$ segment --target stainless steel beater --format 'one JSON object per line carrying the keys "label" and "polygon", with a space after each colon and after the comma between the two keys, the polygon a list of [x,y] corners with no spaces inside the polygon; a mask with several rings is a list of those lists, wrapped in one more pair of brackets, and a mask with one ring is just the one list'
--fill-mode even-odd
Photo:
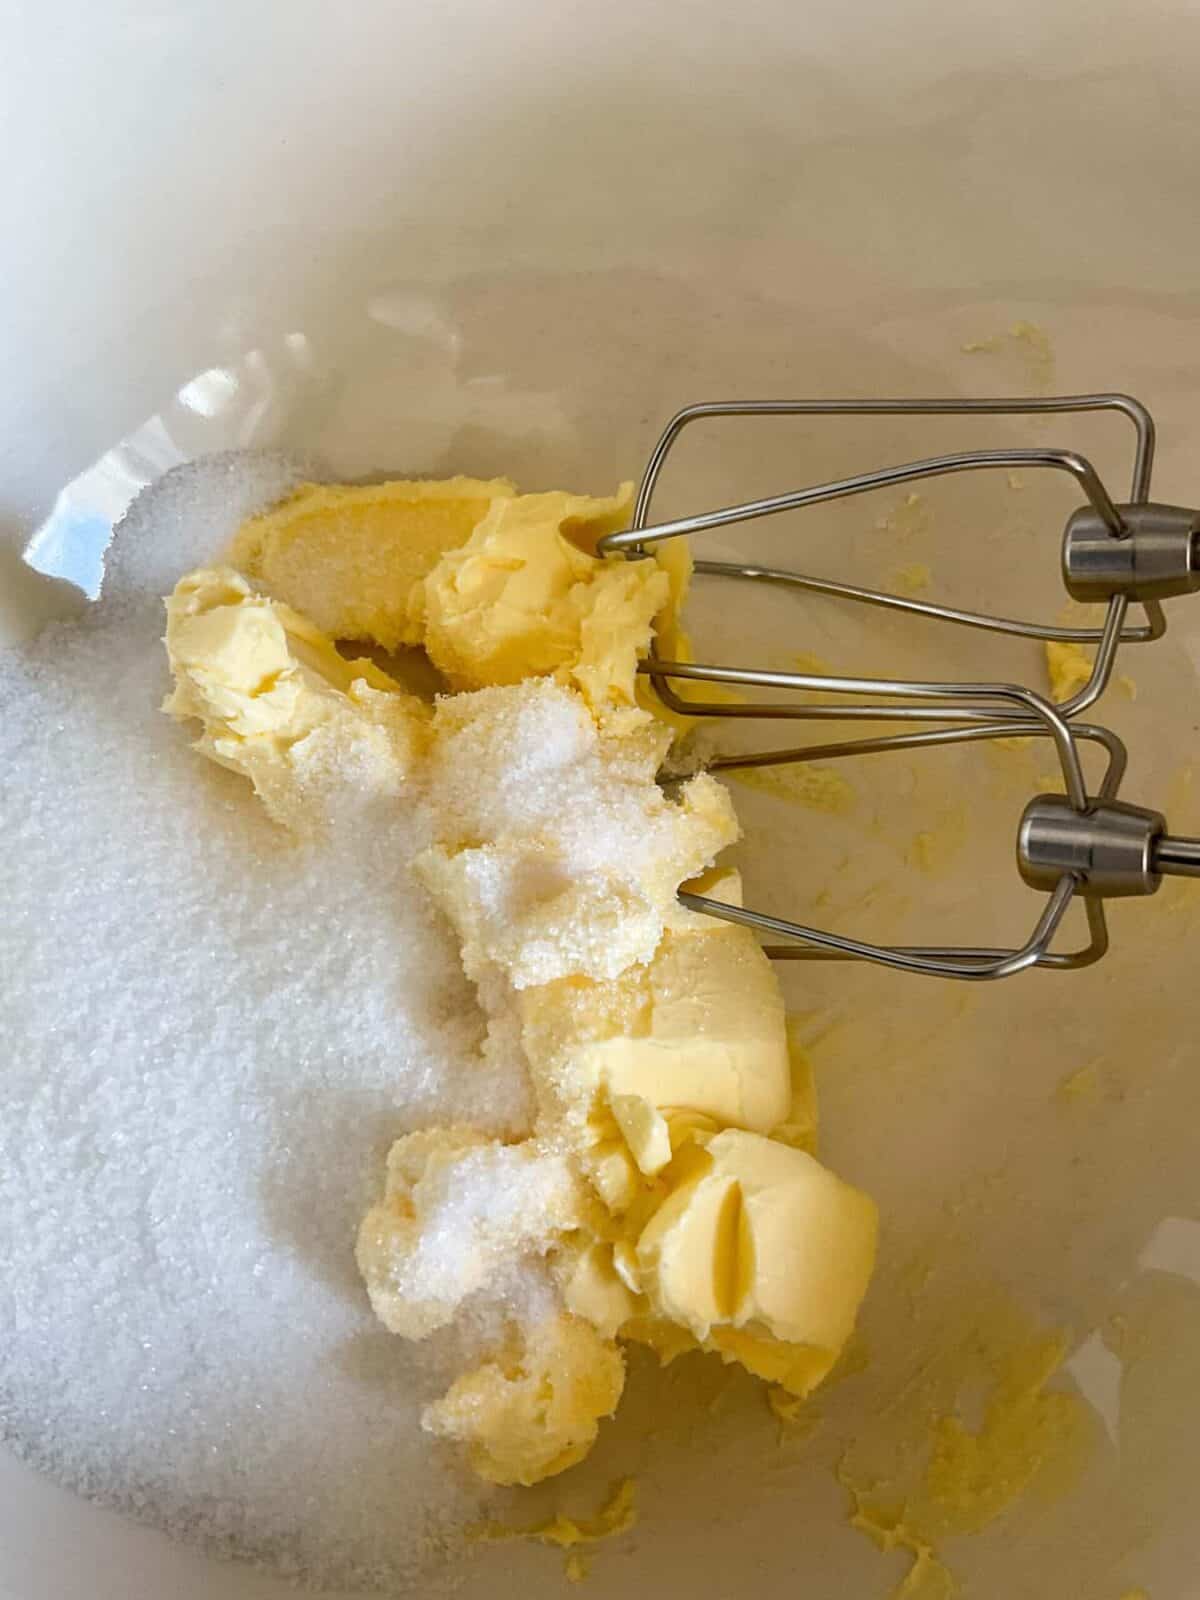
{"label": "stainless steel beater", "polygon": [[[772,958],[870,961],[909,972],[972,980],[997,979],[1031,967],[1076,968],[1095,963],[1109,948],[1104,899],[1154,893],[1165,874],[1200,877],[1200,840],[1172,837],[1161,814],[1117,799],[1126,768],[1126,747],[1111,729],[1077,719],[1097,702],[1110,682],[1119,646],[1159,639],[1167,628],[1161,600],[1200,589],[1200,512],[1149,500],[1156,430],[1149,412],[1137,399],[1115,393],[1031,398],[738,401],[690,405],[672,418],[653,451],[641,484],[630,529],[602,538],[599,549],[639,560],[664,541],[937,476],[984,469],[1048,469],[1067,473],[1087,499],[1068,521],[1062,541],[1062,574],[1070,597],[1106,605],[1100,628],[1060,627],[973,612],[752,563],[695,561],[696,574],[754,581],[932,618],[949,624],[1039,640],[1095,645],[1095,657],[1087,684],[1061,705],[1017,683],[937,682],[830,676],[665,660],[654,649],[641,666],[666,706],[686,716],[788,720],[916,722],[933,726],[881,737],[855,738],[711,760],[709,770],[768,766],[1018,736],[1051,739],[1062,771],[1065,794],[1037,794],[1025,808],[1015,844],[1018,869],[1025,883],[1049,895],[1029,939],[1019,948],[875,945],[690,893],[680,897],[689,907],[793,942],[765,947]],[[1008,415],[1104,411],[1119,412],[1131,421],[1136,437],[1129,500],[1114,501],[1090,461],[1070,448],[973,450],[919,460],[667,522],[649,523],[650,506],[663,465],[683,429],[699,419],[757,416],[909,415]],[[679,697],[673,679],[779,691],[816,691],[861,697],[860,703],[692,701]],[[1085,948],[1063,952],[1050,947],[1075,895],[1083,897],[1090,937]],[[1097,793],[1089,794],[1080,758],[1081,742],[1097,743],[1108,755]],[[1128,612],[1136,603],[1145,621],[1130,624]]]}

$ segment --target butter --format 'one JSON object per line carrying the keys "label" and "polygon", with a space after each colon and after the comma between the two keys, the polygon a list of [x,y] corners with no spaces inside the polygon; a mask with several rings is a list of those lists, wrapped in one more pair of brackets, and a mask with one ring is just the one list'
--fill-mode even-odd
{"label": "butter", "polygon": [[[682,907],[679,887],[735,906],[742,902],[739,874],[712,863],[739,831],[727,790],[705,773],[664,789],[657,781],[672,735],[644,705],[636,667],[656,631],[665,654],[688,657],[678,618],[691,567],[685,541],[668,544],[654,560],[598,559],[596,541],[629,521],[630,487],[605,500],[557,493],[519,497],[504,479],[337,488],[309,486],[238,533],[234,567],[191,573],[167,601],[167,647],[176,683],[166,709],[201,723],[198,749],[250,778],[270,813],[296,831],[322,829],[348,811],[357,827],[399,805],[420,805],[430,843],[411,865],[454,930],[489,1023],[482,1054],[520,1052],[528,1069],[533,1131],[511,1144],[465,1124],[408,1133],[391,1146],[383,1192],[360,1226],[356,1255],[373,1310],[392,1332],[418,1341],[447,1326],[517,1264],[541,1258],[559,1309],[511,1333],[423,1415],[428,1431],[463,1445],[476,1472],[497,1484],[533,1484],[583,1459],[621,1395],[625,1368],[616,1340],[642,1341],[665,1362],[700,1347],[799,1398],[827,1374],[847,1339],[874,1260],[875,1208],[813,1159],[817,1112],[809,1064],[789,1032],[776,976],[751,931]],[[333,638],[423,646],[454,690],[430,710],[370,660],[346,660]],[[788,796],[833,811],[854,803],[841,777],[808,768]]]}
{"label": "butter", "polygon": [[331,637],[375,642],[386,649],[422,644],[423,581],[446,551],[463,545],[495,501],[511,499],[516,492],[509,480],[457,477],[442,481],[400,480],[365,486],[306,484],[273,510],[244,524],[230,549],[228,562],[275,596],[299,610]]}
{"label": "butter", "polygon": [[564,1156],[540,1150],[535,1140],[505,1146],[468,1127],[454,1126],[408,1134],[394,1143],[389,1154],[384,1199],[367,1213],[360,1227],[356,1254],[374,1311],[387,1328],[410,1339],[420,1339],[448,1324],[468,1296],[479,1291],[505,1263],[526,1250],[545,1251],[559,1231],[572,1226],[583,1206],[578,1182]]}
{"label": "butter", "polygon": [[458,1379],[443,1398],[426,1408],[421,1425],[436,1436],[466,1444],[473,1469],[486,1480],[503,1485],[529,1485],[566,1470],[587,1455],[597,1435],[599,1420],[614,1412],[624,1385],[624,1362],[615,1345],[584,1320],[565,1313],[540,1324],[529,1333],[519,1354],[509,1361],[489,1361]]}
{"label": "butter", "polygon": [[606,1337],[613,1338],[624,1324],[644,1312],[645,1306],[639,1291],[631,1289],[615,1268],[613,1246],[601,1243],[593,1243],[569,1257],[562,1270],[564,1302],[568,1310],[587,1321]]}
{"label": "butter", "polygon": [[582,1159],[583,1169],[599,1197],[610,1212],[617,1218],[630,1210],[644,1193],[636,1161],[624,1139],[618,1137],[598,1142],[588,1150]]}
{"label": "butter", "polygon": [[789,766],[731,769],[728,775],[730,780],[738,784],[802,806],[808,809],[833,815],[845,815],[854,809],[856,798],[854,788],[842,773],[826,766],[802,763]]}
{"label": "butter", "polygon": [[[766,1376],[795,1392],[806,1392],[828,1372],[848,1337],[874,1263],[877,1217],[871,1200],[841,1182],[805,1152],[733,1128],[716,1135],[705,1148],[692,1147],[680,1155],[677,1182],[636,1243],[641,1279],[654,1309],[758,1371],[770,1363]],[[796,1347],[779,1352],[776,1364],[773,1346]]]}
{"label": "butter", "polygon": [[200,570],[180,580],[168,601],[165,642],[176,685],[163,708],[181,720],[197,718],[203,727],[196,747],[223,766],[247,775],[275,820],[300,831],[322,824],[346,798],[396,800],[422,753],[429,719],[427,708],[369,660],[346,660],[312,623],[285,604],[255,593],[248,582],[230,568]]}
{"label": "butter", "polygon": [[[635,1479],[625,1478],[614,1484],[606,1500],[594,1516],[584,1517],[558,1512],[552,1519],[522,1528],[491,1522],[474,1531],[474,1537],[490,1542],[502,1542],[520,1539],[557,1547],[566,1552],[564,1571],[568,1582],[579,1583],[588,1575],[590,1552],[585,1548],[630,1530],[638,1521]],[[1122,1600],[1137,1600],[1131,1594]]]}
{"label": "butter", "polygon": [[594,552],[598,539],[628,525],[633,485],[625,484],[615,496],[599,499],[556,492],[495,501],[462,548],[448,550],[423,583],[424,642],[431,659],[456,690],[517,683],[530,676],[556,673],[581,691],[594,712],[634,705],[637,658],[649,647],[653,619],[668,603],[672,581],[655,560],[599,559]]}
{"label": "butter", "polygon": [[[668,799],[654,779],[665,735],[639,713],[637,727],[620,735],[595,723],[579,694],[553,683],[533,680],[438,702],[430,767],[430,809],[436,840],[416,863],[420,877],[459,935],[465,969],[472,978],[498,968],[518,990],[544,984],[573,973],[606,979],[652,957],[675,906],[679,883],[701,871],[739,831],[728,794],[714,779],[702,774],[681,787],[676,801]],[[537,754],[516,762],[513,751],[532,748]]]}
{"label": "butter", "polygon": [[788,1015],[785,1022],[790,1074],[791,1103],[786,1118],[771,1130],[772,1138],[805,1151],[815,1154],[818,1119],[817,1097],[811,1062],[800,1040],[798,1020]]}
{"label": "butter", "polygon": [[649,1114],[683,1111],[722,1127],[735,1126],[765,1133],[787,1120],[792,1112],[792,1082],[783,1003],[769,963],[749,930],[698,916],[685,929],[668,929],[651,960],[601,984],[573,977],[532,989],[520,1001],[525,1049],[531,1061],[556,1084],[563,1098],[589,1104],[599,1095],[610,1104],[638,1165],[652,1176],[663,1164],[670,1137],[670,1123],[660,1130]]}
{"label": "butter", "polygon": [[1070,642],[1046,641],[1045,646],[1045,658],[1052,698],[1057,703],[1062,703],[1070,699],[1087,685],[1091,676],[1093,663],[1081,645]]}
{"label": "butter", "polygon": [[619,1129],[640,1171],[646,1176],[655,1177],[672,1159],[671,1137],[667,1121],[651,1100],[639,1094],[619,1093],[610,1095],[609,1102]]}

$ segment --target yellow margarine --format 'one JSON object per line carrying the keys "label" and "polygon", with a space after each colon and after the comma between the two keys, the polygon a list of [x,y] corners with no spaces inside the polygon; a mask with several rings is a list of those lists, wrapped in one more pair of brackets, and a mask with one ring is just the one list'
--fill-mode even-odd
{"label": "yellow margarine", "polygon": [[[524,1053],[535,1112],[529,1136],[507,1143],[468,1125],[426,1129],[393,1143],[383,1196],[362,1221],[356,1253],[373,1307],[387,1327],[408,1339],[426,1338],[524,1258],[542,1259],[560,1310],[511,1321],[496,1350],[424,1412],[424,1427],[465,1446],[476,1472],[499,1484],[532,1484],[581,1460],[620,1398],[625,1373],[617,1339],[642,1340],[665,1361],[703,1347],[800,1396],[826,1376],[848,1336],[872,1266],[875,1207],[814,1160],[816,1109],[806,1059],[792,1044],[774,971],[749,930],[682,908],[679,886],[738,905],[738,874],[709,865],[739,832],[727,791],[703,773],[666,794],[656,780],[671,735],[636,700],[635,671],[657,625],[669,648],[687,652],[676,625],[688,571],[686,544],[668,547],[664,561],[596,558],[595,541],[628,520],[629,486],[607,501],[563,494],[520,496],[502,479],[355,488],[308,487],[240,532],[233,551],[253,580],[230,567],[190,574],[168,599],[167,647],[176,681],[169,711],[201,720],[203,753],[249,776],[273,816],[300,830],[327,822],[341,802],[421,805],[431,843],[413,865],[458,935],[491,1029]],[[392,647],[420,642],[457,692],[428,709],[372,662],[344,659],[329,635]]]}
{"label": "yellow margarine", "polygon": [[317,628],[287,605],[256,594],[242,576],[227,567],[197,571],[182,579],[167,601],[166,645],[176,685],[163,708],[180,719],[198,718],[204,727],[196,746],[220,764],[247,775],[274,818],[300,830],[321,823],[345,790],[347,770],[353,769],[359,795],[396,799],[420,755],[429,718],[427,708],[369,660],[346,660]]}
{"label": "yellow margarine", "polygon": [[807,1153],[737,1128],[718,1133],[704,1148],[690,1147],[681,1155],[679,1180],[636,1242],[642,1280],[655,1312],[687,1326],[700,1342],[710,1340],[739,1359],[751,1348],[731,1335],[793,1347],[782,1355],[779,1383],[804,1392],[826,1375],[847,1339],[873,1266],[877,1221],[872,1202],[827,1171]]}
{"label": "yellow margarine", "polygon": [[444,553],[463,544],[494,502],[514,497],[515,489],[507,479],[483,480],[458,477],[443,481],[394,481],[364,486],[305,484],[274,509],[243,524],[229,553],[230,564],[297,609],[332,637],[375,642],[386,649],[421,644],[422,582]]}
{"label": "yellow margarine", "polygon": [[639,1292],[630,1288],[617,1271],[613,1245],[602,1242],[591,1242],[566,1255],[562,1265],[563,1296],[567,1309],[590,1323],[605,1337],[613,1338],[624,1325],[646,1311]]}
{"label": "yellow margarine", "polygon": [[[564,1156],[540,1149],[534,1139],[507,1146],[468,1127],[455,1126],[412,1133],[394,1142],[388,1155],[385,1197],[365,1215],[358,1234],[357,1258],[375,1312],[390,1330],[418,1340],[450,1322],[466,1298],[482,1289],[497,1270],[522,1251],[544,1249],[563,1229],[573,1227],[583,1207],[577,1179]],[[453,1248],[429,1249],[434,1240]]]}
{"label": "yellow margarine", "polygon": [[[783,1002],[769,965],[752,934],[745,928],[697,917],[694,930],[667,929],[650,963],[633,966],[606,984],[573,977],[530,990],[521,1000],[525,1047],[567,1100],[588,1105],[600,1094],[611,1103],[623,1133],[634,1124],[635,1113],[625,1104],[619,1112],[614,1101],[636,1100],[658,1112],[680,1109],[703,1115],[719,1126],[738,1126],[765,1133],[788,1119],[793,1102]],[[646,1138],[662,1138],[643,1122]]]}
{"label": "yellow margarine", "polygon": [[466,1444],[472,1465],[479,1475],[494,1483],[530,1485],[581,1461],[596,1439],[599,1420],[615,1411],[624,1385],[624,1362],[615,1345],[578,1317],[564,1314],[533,1327],[515,1358],[488,1362],[459,1378],[444,1397],[427,1408],[421,1422],[431,1433]]}
{"label": "yellow margarine", "polygon": [[464,546],[448,551],[424,581],[424,642],[431,659],[456,690],[517,683],[531,676],[561,672],[596,712],[633,705],[637,658],[648,648],[653,620],[670,600],[671,580],[655,560],[600,559],[594,554],[597,539],[627,526],[633,487],[627,484],[614,497],[598,499],[555,492],[495,501]]}

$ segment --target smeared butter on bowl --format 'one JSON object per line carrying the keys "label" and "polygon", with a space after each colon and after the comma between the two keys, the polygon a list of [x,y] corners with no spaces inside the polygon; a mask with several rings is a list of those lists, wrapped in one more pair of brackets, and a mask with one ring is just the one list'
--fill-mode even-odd
{"label": "smeared butter on bowl", "polygon": [[461,546],[494,503],[516,494],[509,480],[458,477],[443,481],[397,480],[365,486],[304,484],[276,508],[243,524],[231,548],[228,561],[267,592],[304,612],[320,630],[335,638],[374,642],[391,651],[401,645],[421,645],[422,582],[446,551]]}
{"label": "smeared butter on bowl", "polygon": [[[597,540],[628,521],[631,486],[604,500],[559,493],[520,496],[506,480],[455,479],[358,487],[307,486],[238,533],[227,565],[185,576],[168,601],[166,644],[176,685],[165,709],[201,726],[197,749],[250,779],[273,818],[295,833],[369,824],[375,806],[421,807],[428,841],[415,872],[456,933],[487,1021],[488,1048],[518,1049],[528,1073],[532,1116],[519,1138],[465,1125],[410,1131],[392,1145],[383,1193],[360,1227],[357,1257],[376,1314],[399,1336],[422,1340],[495,1292],[515,1265],[540,1262],[552,1303],[521,1317],[423,1413],[427,1430],[462,1446],[477,1473],[498,1484],[533,1484],[583,1459],[625,1384],[621,1340],[643,1341],[664,1360],[700,1347],[802,1397],[828,1373],[849,1336],[873,1266],[877,1225],[874,1204],[817,1162],[811,1077],[793,1048],[775,975],[750,931],[684,910],[676,898],[682,882],[737,904],[738,875],[713,863],[739,833],[728,791],[703,773],[665,793],[656,780],[672,735],[639,695],[635,668],[656,634],[685,650],[677,619],[688,576],[685,550],[637,561],[597,556]],[[380,649],[422,646],[453,692],[429,708],[374,662],[342,654],[336,639]]]}

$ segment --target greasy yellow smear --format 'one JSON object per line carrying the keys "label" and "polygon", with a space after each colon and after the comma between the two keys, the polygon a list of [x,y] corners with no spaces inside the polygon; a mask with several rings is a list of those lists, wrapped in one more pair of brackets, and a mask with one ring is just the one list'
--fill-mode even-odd
{"label": "greasy yellow smear", "polygon": [[588,1574],[591,1554],[585,1548],[630,1530],[638,1521],[635,1479],[628,1477],[613,1484],[608,1497],[595,1516],[588,1518],[575,1517],[559,1512],[549,1520],[526,1527],[515,1527],[493,1521],[471,1531],[474,1538],[488,1542],[526,1540],[556,1547],[566,1552],[565,1574],[569,1582],[580,1583]]}
{"label": "greasy yellow smear", "polygon": [[937,875],[954,865],[966,841],[967,829],[967,809],[960,805],[945,813],[935,829],[919,831],[913,838],[906,852],[906,860],[910,866],[927,875]]}
{"label": "greasy yellow smear", "polygon": [[878,1416],[871,1431],[847,1447],[836,1473],[850,1497],[850,1522],[883,1550],[904,1550],[913,1558],[894,1600],[942,1600],[958,1591],[940,1550],[946,1539],[980,1532],[1029,1492],[1051,1500],[1071,1487],[1095,1434],[1088,1406],[1073,1393],[1049,1386],[1072,1348],[1066,1332],[1035,1330],[1013,1306],[983,1284],[964,1299],[961,1319],[945,1329],[936,1349],[918,1360],[894,1403]]}
{"label": "greasy yellow smear", "polygon": [[792,654],[789,658],[790,664],[793,670],[800,673],[821,676],[834,676],[834,669],[826,659],[810,651],[800,651]]}
{"label": "greasy yellow smear", "polygon": [[1095,1098],[1099,1090],[1097,1064],[1093,1062],[1074,1070],[1060,1081],[1054,1093],[1054,1097],[1060,1104],[1072,1104]]}
{"label": "greasy yellow smear", "polygon": [[1086,686],[1090,679],[1092,670],[1092,659],[1078,643],[1047,641],[1045,645],[1046,666],[1052,697],[1058,704],[1068,700]]}
{"label": "greasy yellow smear", "polygon": [[1026,1490],[1040,1473],[1053,1467],[1065,1441],[1071,1437],[1079,1403],[1075,1396],[1045,1387],[1069,1354],[1070,1342],[1065,1334],[1057,1331],[1015,1351],[999,1370],[978,1431],[971,1431],[956,1414],[940,1418],[936,1428],[933,1448],[925,1474],[922,1522],[933,1537],[981,1531]]}
{"label": "greasy yellow smear", "polygon": [[894,590],[902,594],[911,596],[927,590],[931,582],[931,570],[925,563],[911,563],[897,570],[892,576],[891,583]]}
{"label": "greasy yellow smear", "polygon": [[988,748],[1008,752],[1022,751],[1028,749],[1033,741],[1031,736],[1007,736],[988,741]]}
{"label": "greasy yellow smear", "polygon": [[779,1385],[772,1385],[766,1391],[766,1398],[769,1409],[790,1438],[803,1438],[815,1432],[820,1422],[820,1416],[813,1409],[807,1397],[796,1395]]}
{"label": "greasy yellow smear", "polygon": [[855,790],[841,774],[827,767],[805,763],[798,763],[790,766],[765,767],[723,770],[723,777],[734,783],[798,804],[808,809],[835,815],[845,815],[855,807]]}
{"label": "greasy yellow smear", "polygon": [[1019,357],[1029,377],[1038,387],[1047,389],[1052,386],[1055,368],[1055,356],[1050,336],[1043,328],[1026,320],[1016,320],[1006,332],[982,339],[965,342],[960,348],[967,354],[995,354],[1010,351]]}
{"label": "greasy yellow smear", "polygon": [[867,1536],[884,1554],[898,1549],[913,1557],[909,1570],[893,1592],[893,1600],[949,1600],[959,1592],[954,1577],[937,1556],[931,1544],[913,1530],[904,1519],[903,1507],[897,1511],[870,1504],[859,1489],[839,1471],[839,1479],[851,1497],[850,1525]]}
{"label": "greasy yellow smear", "polygon": [[[697,659],[691,635],[679,621],[675,598],[676,575],[673,569],[667,568],[672,585],[672,597],[667,609],[655,622],[659,653],[662,659],[687,664],[695,663]],[[670,680],[670,688],[678,700],[693,703],[735,704],[744,702],[745,696],[726,684],[674,678]],[[696,726],[698,717],[669,708],[658,695],[649,677],[643,674],[638,677],[636,684],[637,704],[679,733]],[[671,549],[685,541],[669,541],[665,548]]]}
{"label": "greasy yellow smear", "polygon": [[932,522],[925,497],[917,492],[908,492],[901,501],[876,522],[876,530],[903,539],[927,532]]}

